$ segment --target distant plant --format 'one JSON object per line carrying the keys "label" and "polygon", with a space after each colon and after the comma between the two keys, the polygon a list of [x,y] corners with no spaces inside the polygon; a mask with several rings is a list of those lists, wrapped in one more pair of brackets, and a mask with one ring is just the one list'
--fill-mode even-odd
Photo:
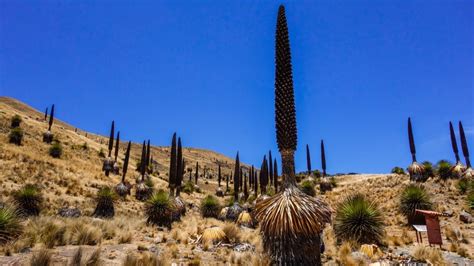
{"label": "distant plant", "polygon": [[377,244],[381,243],[383,235],[383,218],[376,203],[367,199],[362,194],[356,194],[346,198],[338,207],[337,210],[334,225],[334,231],[339,242],[340,241],[354,241],[359,244]]}
{"label": "distant plant", "polygon": [[436,165],[436,171],[438,175],[441,179],[447,179],[452,177],[452,165],[449,161],[445,160],[440,160]]}
{"label": "distant plant", "polygon": [[19,127],[22,121],[22,118],[18,115],[14,115],[11,120],[11,128],[15,128]]}
{"label": "distant plant", "polygon": [[473,178],[474,176],[474,171],[471,167],[470,157],[468,147],[467,141],[463,127],[462,123],[463,122],[459,121],[459,128],[461,143],[462,151],[465,158],[466,166],[466,168],[463,173],[463,177],[468,178]]}
{"label": "distant plant", "polygon": [[418,163],[416,157],[416,150],[413,133],[411,119],[409,116],[408,121],[408,133],[410,150],[412,157],[412,164],[408,167],[408,171],[410,176],[410,180],[418,182],[424,182],[429,177],[434,176],[432,172],[432,166],[431,169],[431,173],[427,172],[428,169],[425,168],[424,165]]}
{"label": "distant plant", "polygon": [[114,170],[113,169],[114,161],[111,156],[112,151],[113,147],[115,130],[115,125],[114,121],[112,121],[109,139],[108,144],[108,155],[103,162],[102,170],[104,171],[106,176],[109,176],[109,173]]}
{"label": "distant plant", "polygon": [[421,162],[424,169],[423,175],[426,180],[427,179],[435,176],[435,172],[433,168],[433,164],[432,163],[428,161]]}
{"label": "distant plant", "polygon": [[153,187],[147,186],[145,182],[147,178],[145,177],[146,173],[146,164],[147,148],[146,143],[147,142],[143,141],[141,157],[140,174],[142,176],[137,179],[136,190],[136,199],[142,201],[146,200],[152,195],[153,191]]}
{"label": "distant plant", "polygon": [[409,224],[425,224],[425,221],[423,215],[415,214],[415,209],[428,210],[432,210],[432,204],[430,200],[429,196],[424,187],[419,185],[413,184],[409,184],[403,191],[400,200],[400,209],[401,213],[407,217]]}
{"label": "distant plant", "polygon": [[470,180],[466,178],[462,178],[458,181],[457,185],[458,189],[462,195],[469,191],[474,191],[474,181]]}
{"label": "distant plant", "polygon": [[23,130],[19,127],[15,127],[17,128],[12,128],[9,134],[9,143],[15,144],[19,146],[21,145],[23,137]]}
{"label": "distant plant", "polygon": [[93,216],[95,217],[106,218],[110,218],[114,217],[115,214],[114,203],[116,199],[116,195],[114,191],[114,190],[109,187],[104,187],[100,189],[99,190],[96,197],[97,205],[94,211]]}
{"label": "distant plant", "polygon": [[194,186],[193,182],[188,180],[185,184],[183,188],[183,192],[187,194],[192,194],[194,191]]}
{"label": "distant plant", "polygon": [[61,144],[59,142],[55,141],[49,149],[49,155],[54,158],[60,158],[63,152]]}
{"label": "distant plant", "polygon": [[105,158],[105,153],[103,149],[101,147],[98,153],[98,156],[101,158]]}
{"label": "distant plant", "polygon": [[147,219],[147,224],[150,224],[160,226],[165,226],[171,228],[172,219],[172,215],[174,210],[174,206],[173,206],[168,194],[164,190],[160,190],[154,194],[149,198],[145,204],[145,211]]}
{"label": "distant plant", "polygon": [[27,184],[19,190],[13,193],[13,199],[21,214],[27,216],[38,216],[40,212],[41,204],[43,199],[40,191],[37,186],[31,184]]}
{"label": "distant plant", "polygon": [[395,174],[404,175],[405,175],[405,172],[403,168],[397,166],[393,168],[392,167],[391,173]]}
{"label": "distant plant", "polygon": [[22,230],[22,226],[20,221],[19,212],[13,207],[2,204],[0,206],[0,245],[7,243],[14,240],[21,234]]}
{"label": "distant plant", "polygon": [[310,196],[315,196],[316,192],[315,194],[314,183],[312,181],[308,180],[303,180],[303,182],[301,184],[301,190],[305,193]]}
{"label": "distant plant", "polygon": [[47,133],[46,131],[43,135],[43,142],[50,144],[53,140],[54,136],[51,131],[52,125],[54,121],[54,117],[55,105],[53,104],[51,109]]}
{"label": "distant plant", "polygon": [[124,197],[125,197],[130,194],[130,187],[131,187],[128,182],[125,181],[126,173],[127,175],[129,161],[131,145],[131,142],[129,141],[126,152],[124,162],[122,174],[122,179],[120,183],[116,186],[115,190],[119,196]]}
{"label": "distant plant", "polygon": [[211,195],[207,195],[201,202],[200,208],[202,216],[204,217],[208,217],[217,218],[219,214],[221,208],[218,199]]}

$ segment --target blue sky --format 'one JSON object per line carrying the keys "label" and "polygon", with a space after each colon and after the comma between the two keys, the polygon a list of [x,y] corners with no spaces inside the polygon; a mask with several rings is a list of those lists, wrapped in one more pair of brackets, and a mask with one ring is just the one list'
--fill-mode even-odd
{"label": "blue sky", "polygon": [[[115,119],[123,137],[138,142],[150,138],[155,145],[168,145],[175,130],[182,137],[184,145],[214,150],[233,157],[239,149],[242,161],[260,166],[263,155],[270,149],[277,154],[274,126],[274,38],[278,2],[266,1],[26,1],[0,0],[0,95],[14,97],[40,110],[53,103],[57,106],[57,117],[82,129],[107,135],[111,120]],[[472,1],[321,1],[285,1],[292,50],[298,130],[297,170],[305,170],[305,144],[310,144],[313,168],[320,167],[319,142],[324,139],[326,145],[328,172],[388,172],[394,165],[407,166],[410,162],[406,124],[408,115],[412,117],[419,160],[454,159],[450,147],[448,122],[462,120],[467,131],[469,146],[474,150],[474,96],[474,5]]]}

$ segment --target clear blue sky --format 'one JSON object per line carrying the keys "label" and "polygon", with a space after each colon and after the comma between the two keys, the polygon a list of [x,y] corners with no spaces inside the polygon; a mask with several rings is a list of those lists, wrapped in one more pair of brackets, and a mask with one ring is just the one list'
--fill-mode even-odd
{"label": "clear blue sky", "polygon": [[[239,149],[242,161],[259,166],[264,153],[270,149],[277,154],[274,126],[274,38],[278,1],[26,1],[0,0],[0,95],[14,97],[40,110],[53,103],[57,105],[57,117],[82,129],[107,135],[111,120],[115,119],[123,137],[138,142],[150,138],[155,145],[169,145],[174,130],[182,137],[184,145],[214,150],[233,157]],[[305,170],[305,144],[310,143],[314,168],[320,167],[319,142],[324,137],[327,152],[328,172],[388,172],[395,165],[408,166],[410,158],[406,126],[408,116],[412,116],[419,160],[453,159],[449,139],[448,121],[464,121],[470,147],[474,155],[474,96],[474,5],[472,1],[327,1],[287,1],[286,6],[293,59],[298,131],[297,170]]]}

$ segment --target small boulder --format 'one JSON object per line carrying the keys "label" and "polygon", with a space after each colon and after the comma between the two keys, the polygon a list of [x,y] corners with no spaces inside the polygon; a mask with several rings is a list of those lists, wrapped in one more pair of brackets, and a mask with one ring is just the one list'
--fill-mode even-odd
{"label": "small boulder", "polygon": [[463,210],[463,212],[462,210],[459,216],[460,221],[464,222],[465,223],[470,223],[474,220],[473,219],[472,215],[468,213]]}
{"label": "small boulder", "polygon": [[81,216],[81,211],[77,208],[68,207],[64,207],[60,209],[59,208],[58,214],[59,216],[69,218],[77,218]]}

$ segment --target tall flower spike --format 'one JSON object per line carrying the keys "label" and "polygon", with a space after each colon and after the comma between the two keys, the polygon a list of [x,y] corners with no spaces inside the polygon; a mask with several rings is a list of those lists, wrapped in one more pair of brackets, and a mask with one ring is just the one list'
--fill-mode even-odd
{"label": "tall flower spike", "polygon": [[278,191],[278,168],[276,159],[275,157],[273,165],[274,164],[273,168],[274,170],[274,188],[276,194]]}
{"label": "tall flower spike", "polygon": [[174,191],[176,182],[177,168],[177,161],[176,138],[176,133],[174,133],[172,139],[171,149],[170,154],[170,160],[169,175],[169,179],[170,195],[174,197]]}
{"label": "tall flower spike", "polygon": [[46,121],[47,120],[48,112],[48,108],[47,106],[44,114],[44,120]]}
{"label": "tall flower spike", "polygon": [[111,157],[111,153],[113,148],[114,136],[114,121],[112,121],[112,123],[110,133],[108,145],[108,157]]}
{"label": "tall flower spike", "polygon": [[326,160],[325,153],[324,142],[325,141],[321,140],[321,156],[322,172],[322,176],[325,177],[326,175]]}
{"label": "tall flower spike", "polygon": [[198,162],[196,162],[196,166],[195,177],[195,185],[197,185],[199,173],[199,166]]}
{"label": "tall flower spike", "polygon": [[310,153],[309,146],[307,143],[306,148],[306,155],[307,165],[307,169],[309,176],[311,173],[311,162]]}
{"label": "tall flower spike", "polygon": [[116,162],[118,158],[119,147],[120,137],[120,131],[118,131],[117,134],[115,145],[114,157],[114,161]]}
{"label": "tall flower spike", "polygon": [[145,162],[145,172],[148,172],[148,168],[150,164],[151,149],[150,140],[148,140],[147,143],[146,153]]}
{"label": "tall flower spike", "polygon": [[143,141],[142,148],[140,168],[140,172],[142,180],[142,181],[144,180],[144,176],[146,167],[145,162],[146,164],[146,151],[147,151],[146,147],[146,143],[147,142]]}
{"label": "tall flower spike", "polygon": [[470,159],[466,137],[464,131],[463,126],[461,121],[459,121],[459,127],[461,143],[462,151],[465,158],[466,163],[466,167],[469,168],[471,167]]}
{"label": "tall flower spike", "polygon": [[410,148],[411,153],[412,157],[412,161],[415,162],[416,162],[416,151],[413,134],[412,126],[411,122],[411,118],[408,118],[408,132]]}
{"label": "tall flower spike", "polygon": [[54,119],[54,114],[55,106],[53,103],[51,110],[49,122],[48,131],[51,131],[51,129]]}
{"label": "tall flower spike", "polygon": [[455,154],[456,164],[460,162],[460,160],[458,148],[455,134],[453,126],[450,120],[449,124],[450,130],[450,135],[452,147],[454,154]]}
{"label": "tall flower spike", "polygon": [[176,165],[177,173],[176,183],[175,185],[178,191],[180,188],[182,176],[183,157],[182,150],[181,138],[179,136],[178,140],[177,153],[177,167]]}
{"label": "tall flower spike", "polygon": [[273,172],[272,155],[270,150],[269,153],[269,160],[268,158],[269,166],[269,181],[270,185],[272,185],[274,181]]}
{"label": "tall flower spike", "polygon": [[128,169],[129,159],[130,155],[131,141],[129,141],[126,152],[124,161],[123,170],[122,179],[122,183],[124,182],[126,174]]}
{"label": "tall flower spike", "polygon": [[235,163],[234,176],[234,202],[238,202],[239,184],[240,163],[239,156],[239,152],[237,152]]}
{"label": "tall flower spike", "polygon": [[221,166],[219,163],[218,168],[218,187],[221,187]]}

